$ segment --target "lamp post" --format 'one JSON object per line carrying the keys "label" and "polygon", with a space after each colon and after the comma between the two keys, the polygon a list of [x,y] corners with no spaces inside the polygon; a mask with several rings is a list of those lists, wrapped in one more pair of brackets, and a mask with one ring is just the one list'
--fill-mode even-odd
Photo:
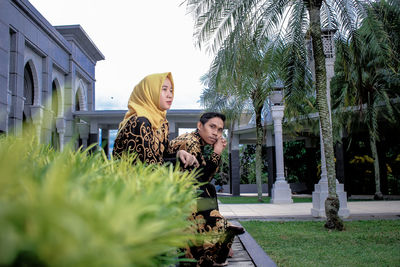
{"label": "lamp post", "polygon": [[[320,135],[321,163],[321,177],[317,185],[316,183],[314,189],[312,193],[312,204],[311,215],[314,217],[325,217],[325,201],[328,196],[328,183],[327,174],[326,163],[323,140],[321,133]],[[330,104],[331,100],[330,91],[330,82],[334,74],[335,49],[333,37],[336,31],[335,29],[331,28],[322,29],[322,37],[323,45],[325,56],[326,74],[327,82],[327,94],[329,113],[331,113],[331,109]],[[336,179],[336,192],[338,196],[340,203],[340,207],[338,213],[339,217],[345,218],[349,217],[350,213],[349,209],[347,207],[347,195],[344,189],[344,185],[339,183]],[[320,133],[321,131],[321,125],[320,127]]]}
{"label": "lamp post", "polygon": [[276,161],[276,174],[277,178],[272,188],[271,199],[271,203],[292,203],[293,201],[291,197],[291,190],[289,185],[285,179],[284,172],[283,144],[282,125],[282,121],[284,113],[283,92],[283,83],[279,81],[275,83],[274,89],[270,96],[271,106],[271,113],[274,124],[275,147]]}

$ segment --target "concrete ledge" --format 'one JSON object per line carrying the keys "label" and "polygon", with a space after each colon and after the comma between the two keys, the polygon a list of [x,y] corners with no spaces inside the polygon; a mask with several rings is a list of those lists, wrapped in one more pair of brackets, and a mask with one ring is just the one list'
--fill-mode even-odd
{"label": "concrete ledge", "polygon": [[[308,191],[309,191],[305,183],[301,183],[298,182],[294,183],[289,183],[290,188],[292,193],[301,194]],[[240,193],[253,193],[257,196],[257,185],[255,184],[240,184]],[[226,192],[230,192],[230,186],[230,184],[223,185],[223,191]],[[268,185],[266,184],[262,184],[262,189],[263,193],[269,192],[268,191]]]}
{"label": "concrete ledge", "polygon": [[[255,184],[240,184],[240,193],[253,193],[257,194],[257,185]],[[223,191],[226,192],[230,192],[230,185],[223,185]],[[268,192],[267,184],[262,184],[262,192]]]}
{"label": "concrete ledge", "polygon": [[235,220],[239,220],[246,221],[250,220],[267,221],[323,221],[327,219],[323,218],[317,218],[313,217],[310,215],[303,215],[293,216],[287,215],[289,216],[223,216],[230,221]]}
{"label": "concrete ledge", "polygon": [[[265,252],[258,244],[250,234],[247,231],[243,234],[238,236],[243,245],[253,262],[255,266],[260,267],[278,267],[275,263]],[[231,221],[231,223],[238,226],[243,226],[237,221]]]}

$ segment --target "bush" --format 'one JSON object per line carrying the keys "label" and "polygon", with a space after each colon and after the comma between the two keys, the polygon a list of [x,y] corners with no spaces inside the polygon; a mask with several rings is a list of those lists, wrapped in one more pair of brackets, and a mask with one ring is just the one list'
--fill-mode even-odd
{"label": "bush", "polygon": [[[256,149],[256,145],[251,145],[247,144],[247,145],[240,146],[240,173],[241,179],[240,184],[256,184],[256,162],[255,157]],[[263,163],[262,174],[261,178],[263,184],[268,182],[268,166],[265,147],[263,145],[262,154]]]}
{"label": "bush", "polygon": [[285,168],[286,174],[285,172],[286,180],[290,183],[295,183],[297,182],[306,183],[308,177],[307,173],[306,156],[307,158],[306,151],[304,141],[300,140],[295,140],[289,141],[284,142],[283,147],[284,160]]}
{"label": "bush", "polygon": [[156,166],[132,165],[132,157],[119,160],[107,160],[103,152],[97,152],[89,156],[86,151],[77,151],[67,148],[62,152],[58,152],[49,147],[37,144],[35,136],[22,138],[0,137],[0,265],[55,266],[154,266],[173,264],[177,258],[177,249],[184,246],[190,237],[186,230],[189,223],[187,217],[195,203],[194,175],[180,172],[172,167]]}

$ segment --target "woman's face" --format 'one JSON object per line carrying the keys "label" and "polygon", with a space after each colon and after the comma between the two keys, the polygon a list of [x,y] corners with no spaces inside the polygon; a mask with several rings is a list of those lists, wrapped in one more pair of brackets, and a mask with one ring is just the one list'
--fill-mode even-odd
{"label": "woman's face", "polygon": [[161,110],[164,111],[170,109],[173,99],[173,91],[172,84],[169,78],[166,78],[162,86],[160,96],[160,102],[159,100],[160,105],[159,105]]}

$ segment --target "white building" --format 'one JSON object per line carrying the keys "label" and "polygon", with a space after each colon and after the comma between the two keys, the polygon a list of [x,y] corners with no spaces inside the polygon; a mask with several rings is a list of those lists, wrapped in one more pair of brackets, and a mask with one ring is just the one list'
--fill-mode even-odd
{"label": "white building", "polygon": [[95,109],[95,66],[97,61],[104,60],[103,55],[85,32],[80,25],[62,26],[53,26],[26,0],[0,0],[0,132],[10,133],[21,135],[26,122],[32,122],[42,142],[51,144],[62,149],[63,145],[71,140],[77,127],[71,112],[78,111],[91,111]]}

